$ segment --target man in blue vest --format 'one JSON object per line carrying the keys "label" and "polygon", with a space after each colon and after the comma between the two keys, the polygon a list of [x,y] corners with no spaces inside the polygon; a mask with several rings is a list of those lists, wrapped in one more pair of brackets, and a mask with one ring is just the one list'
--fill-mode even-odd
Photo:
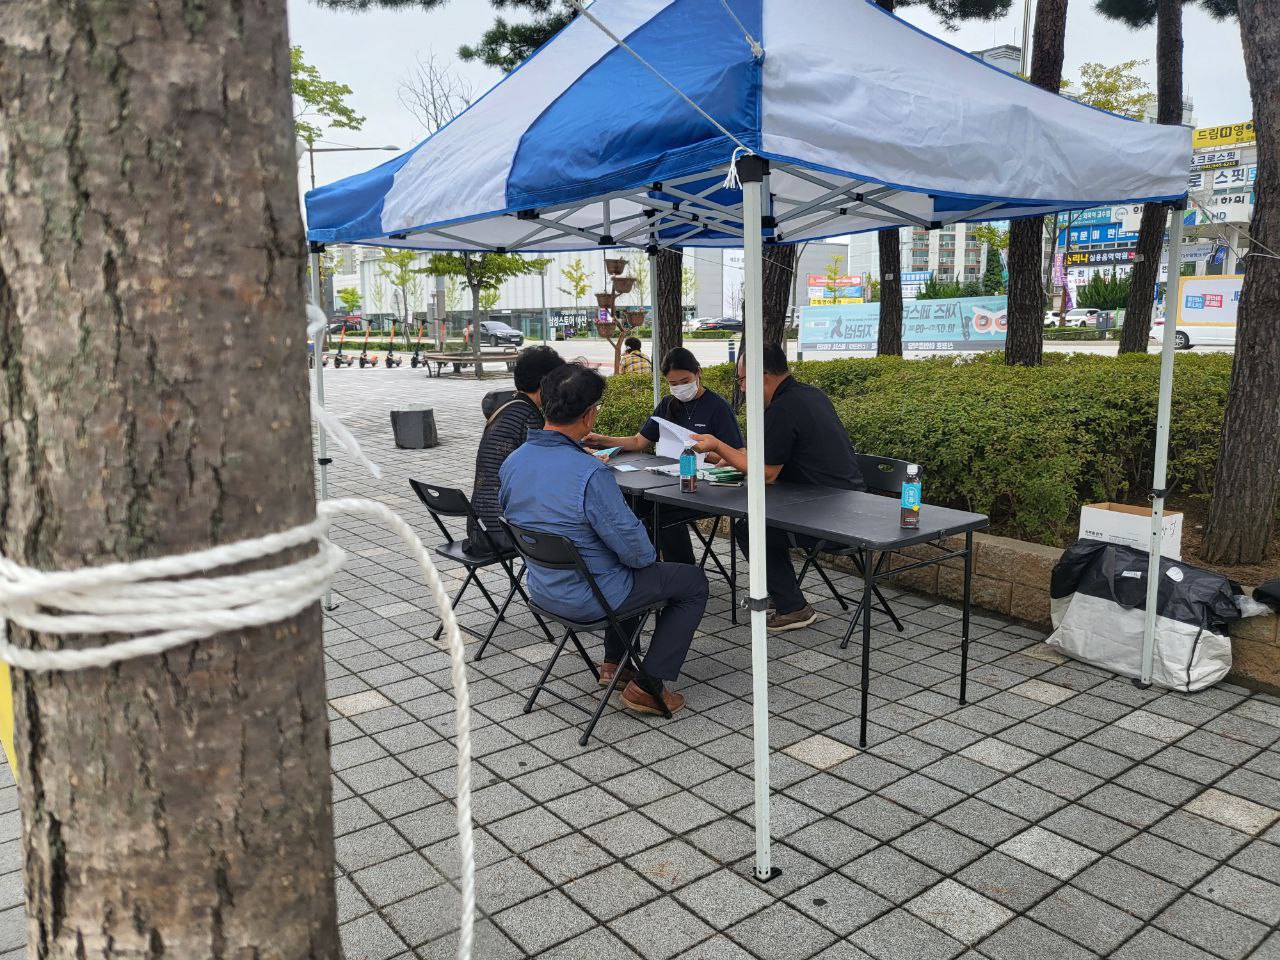
{"label": "man in blue vest", "polygon": [[[500,503],[504,516],[514,524],[566,537],[576,545],[609,605],[617,612],[664,601],[638,676],[624,670],[623,704],[636,712],[661,715],[660,696],[673,714],[684,706],[684,697],[664,686],[676,680],[706,605],[708,586],[703,570],[693,565],[655,562],[657,556],[644,526],[627,504],[608,466],[581,447],[582,438],[594,431],[606,380],[581,364],[567,364],[549,373],[542,383],[543,430],[530,430],[526,443],[509,456],[500,470]],[[577,572],[528,566],[528,587],[533,601],[562,616],[587,620],[604,616],[585,578]],[[601,685],[609,684],[624,660],[625,640],[611,632],[605,635],[604,661],[600,668]],[[623,621],[624,630],[634,629],[634,621]]]}

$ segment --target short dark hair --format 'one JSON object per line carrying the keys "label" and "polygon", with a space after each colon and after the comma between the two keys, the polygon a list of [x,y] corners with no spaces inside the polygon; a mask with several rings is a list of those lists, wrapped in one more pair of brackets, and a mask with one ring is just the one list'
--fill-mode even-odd
{"label": "short dark hair", "polygon": [[629,337],[625,339],[624,344],[628,351],[639,351],[642,345],[640,340],[635,337]]}
{"label": "short dark hair", "polygon": [[[775,343],[765,343],[762,350],[763,370],[764,374],[779,375],[789,373],[789,368],[785,351],[781,346]],[[746,355],[745,340],[740,343],[738,362],[743,364]]]}
{"label": "short dark hair", "polygon": [[576,422],[584,416],[590,408],[599,402],[605,390],[606,381],[599,373],[580,363],[568,363],[552,371],[542,382],[542,407],[545,420],[552,425],[564,425]]}
{"label": "short dark hair", "polygon": [[524,393],[533,393],[538,390],[544,377],[552,371],[565,364],[565,360],[551,347],[543,345],[529,347],[520,352],[514,366],[514,379],[516,389]]}
{"label": "short dark hair", "polygon": [[683,347],[677,347],[668,351],[663,358],[661,365],[661,371],[664,376],[668,374],[673,370],[679,370],[697,374],[701,373],[700,363],[690,350]]}

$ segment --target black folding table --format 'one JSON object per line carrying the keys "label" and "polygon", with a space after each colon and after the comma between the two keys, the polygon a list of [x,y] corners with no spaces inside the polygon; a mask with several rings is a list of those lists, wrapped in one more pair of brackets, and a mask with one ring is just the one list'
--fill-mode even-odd
{"label": "black folding table", "polygon": [[[903,528],[900,524],[900,504],[895,498],[809,485],[779,483],[766,487],[765,523],[780,529],[860,550],[865,575],[861,609],[863,638],[859,746],[866,747],[872,602],[876,576],[874,555],[924,543],[936,543],[947,537],[964,533],[964,548],[946,551],[892,570],[892,575],[963,556],[964,562],[961,650],[960,702],[966,703],[971,598],[973,533],[988,526],[987,516],[926,504],[921,507],[919,528]],[[700,484],[695,494],[684,494],[676,487],[661,486],[645,490],[645,497],[658,505],[672,505],[737,519],[747,516],[746,488]]]}

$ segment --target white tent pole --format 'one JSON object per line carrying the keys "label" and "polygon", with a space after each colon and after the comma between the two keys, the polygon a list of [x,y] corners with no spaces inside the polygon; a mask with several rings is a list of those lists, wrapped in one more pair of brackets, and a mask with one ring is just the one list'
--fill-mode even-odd
{"label": "white tent pole", "polygon": [[651,350],[653,401],[655,410],[661,398],[661,377],[660,362],[662,345],[660,339],[660,326],[658,314],[658,248],[655,237],[651,236],[651,241],[647,248],[649,262],[651,310]]}
{"label": "white tent pole", "polygon": [[744,239],[744,310],[747,419],[749,598],[752,650],[756,852],[755,879],[766,882],[774,875],[771,862],[768,677],[766,561],[764,447],[762,272],[762,202],[764,162],[751,155],[738,162],[738,172],[742,183]]}
{"label": "white tent pole", "polygon": [[[320,302],[321,281],[320,274],[322,245],[313,243],[310,247],[311,300],[326,313],[326,323],[317,334],[313,351],[316,397],[321,408],[325,407],[324,380],[324,352],[328,326],[327,319],[328,313]],[[319,496],[322,501],[328,499],[327,469],[330,462],[327,452],[327,434],[322,425],[315,424],[318,453],[317,463],[319,468]],[[329,610],[335,609],[331,590],[326,590],[323,600],[323,608]]]}
{"label": "white tent pole", "polygon": [[1183,211],[1175,206],[1170,212],[1169,241],[1167,256],[1167,275],[1165,299],[1165,318],[1161,360],[1152,491],[1152,520],[1144,631],[1142,649],[1140,686],[1150,685],[1153,666],[1154,641],[1162,545],[1162,526],[1167,477],[1167,466],[1176,329],[1180,305],[1180,253],[1183,231]]}

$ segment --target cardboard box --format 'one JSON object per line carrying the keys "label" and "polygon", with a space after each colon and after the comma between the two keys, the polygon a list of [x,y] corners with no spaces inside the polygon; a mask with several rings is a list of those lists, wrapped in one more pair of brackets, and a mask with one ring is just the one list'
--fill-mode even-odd
{"label": "cardboard box", "polygon": [[[1150,508],[1113,503],[1099,503],[1082,506],[1078,537],[1121,544],[1146,552],[1150,547],[1152,513]],[[1162,556],[1181,561],[1181,546],[1183,515],[1176,511],[1165,511],[1162,520]]]}

